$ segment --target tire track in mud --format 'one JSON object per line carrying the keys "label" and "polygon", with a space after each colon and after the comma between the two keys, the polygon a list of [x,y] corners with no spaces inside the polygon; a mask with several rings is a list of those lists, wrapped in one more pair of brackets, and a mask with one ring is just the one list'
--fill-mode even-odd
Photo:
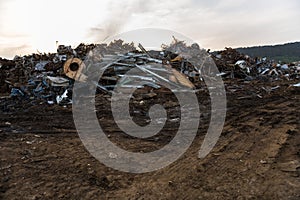
{"label": "tire track in mud", "polygon": [[[214,150],[209,156],[202,160],[196,158],[198,150],[203,138],[199,137],[194,143],[190,150],[178,161],[166,169],[145,176],[138,180],[139,184],[134,186],[130,193],[132,198],[141,198],[146,197],[146,194],[151,194],[152,199],[161,198],[160,194],[164,194],[165,199],[179,198],[184,199],[194,199],[221,198],[225,199],[240,198],[268,199],[272,198],[277,199],[291,199],[299,197],[299,178],[283,174],[279,169],[279,165],[282,160],[283,154],[290,159],[300,159],[294,155],[299,155],[299,150],[296,149],[300,142],[295,136],[299,131],[298,121],[294,106],[299,106],[299,100],[288,101],[284,98],[278,97],[272,99],[265,99],[260,102],[250,101],[252,103],[246,102],[234,101],[241,104],[235,107],[229,108],[228,119],[224,128],[223,134]],[[292,140],[294,145],[288,145]],[[178,190],[182,192],[178,193],[173,192]],[[293,148],[291,151],[286,150]]]}
{"label": "tire track in mud", "polygon": [[[141,174],[132,174],[124,173],[108,168],[90,156],[81,143],[75,132],[50,134],[53,129],[74,130],[74,125],[70,122],[72,115],[69,109],[39,107],[28,109],[27,113],[19,111],[14,114],[0,113],[3,122],[1,126],[0,149],[1,157],[0,170],[2,177],[0,184],[0,196],[4,199],[45,199],[49,198],[72,199],[78,198],[91,199],[117,198],[122,199],[299,199],[300,190],[298,161],[300,153],[299,115],[300,102],[299,92],[286,90],[275,92],[263,98],[240,99],[234,94],[228,95],[228,109],[225,126],[222,135],[213,151],[204,159],[197,159],[199,149],[203,141],[207,126],[205,126],[208,116],[200,124],[198,135],[189,150],[176,162],[165,168],[151,173]],[[145,143],[147,148],[159,147],[173,135],[171,125],[158,141],[150,140]],[[110,139],[116,143],[123,142],[124,135],[119,136],[112,122],[103,119],[112,134]],[[140,150],[139,140],[128,141],[124,143],[134,150]],[[24,128],[29,134],[21,134],[13,133],[12,130],[18,130]],[[30,134],[30,130],[42,130],[46,132]],[[9,121],[12,126],[4,123]],[[245,90],[249,89],[245,85]],[[104,105],[101,109],[105,109]]]}

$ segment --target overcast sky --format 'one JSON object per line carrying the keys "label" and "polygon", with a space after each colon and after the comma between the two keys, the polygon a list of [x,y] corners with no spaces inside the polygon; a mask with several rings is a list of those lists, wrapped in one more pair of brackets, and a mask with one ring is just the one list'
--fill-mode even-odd
{"label": "overcast sky", "polygon": [[202,48],[219,49],[226,47],[235,47],[283,43],[295,41],[300,41],[300,1],[296,0],[210,0],[129,0],[124,1],[116,0],[40,0],[0,0],[0,57],[10,57],[37,52],[56,52],[56,40],[61,44],[76,46],[80,43],[100,42],[108,36],[140,28],[162,28],[176,31],[191,38],[200,44]]}

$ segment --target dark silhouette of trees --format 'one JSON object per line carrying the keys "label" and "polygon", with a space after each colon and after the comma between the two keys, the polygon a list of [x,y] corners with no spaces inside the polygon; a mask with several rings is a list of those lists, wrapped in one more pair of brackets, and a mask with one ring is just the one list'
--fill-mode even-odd
{"label": "dark silhouette of trees", "polygon": [[266,57],[273,60],[280,61],[287,63],[298,61],[300,61],[300,42],[296,42],[292,43],[289,43],[280,45],[268,46],[260,46],[241,48],[237,48],[238,51],[244,54],[248,55],[252,57]]}

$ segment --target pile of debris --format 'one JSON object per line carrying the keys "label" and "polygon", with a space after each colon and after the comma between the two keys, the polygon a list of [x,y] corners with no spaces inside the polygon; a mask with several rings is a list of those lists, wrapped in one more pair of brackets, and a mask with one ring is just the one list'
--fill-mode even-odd
{"label": "pile of debris", "polygon": [[[21,57],[17,56],[12,60],[0,59],[1,67],[0,66],[1,81],[1,94],[10,93],[11,97],[22,98],[31,100],[36,99],[44,100],[50,104],[71,104],[72,88],[75,81],[85,82],[94,79],[85,75],[88,71],[100,69],[96,66],[105,63],[104,73],[99,82],[92,84],[97,84],[98,88],[103,91],[111,93],[117,83],[122,87],[133,87],[137,88],[147,86],[157,89],[161,87],[160,82],[181,88],[184,87],[195,88],[194,84],[190,81],[199,81],[199,71],[189,63],[182,57],[166,49],[162,51],[146,51],[143,46],[139,43],[140,52],[135,48],[134,44],[125,43],[121,40],[116,40],[108,44],[92,44],[90,45],[80,44],[77,48],[73,49],[69,46],[58,45],[57,53],[47,54],[34,54]],[[134,68],[139,69],[144,75],[128,75],[124,76],[129,70]],[[182,43],[174,42],[169,48],[177,46]]]}
{"label": "pile of debris", "polygon": [[244,79],[250,81],[254,79],[258,79],[265,78],[271,80],[279,80],[277,79],[291,80],[300,79],[300,64],[285,64],[277,63],[273,60],[269,60],[266,58],[252,58],[246,55],[240,53],[236,50],[231,48],[225,48],[224,51],[215,52],[211,54],[218,68],[221,73],[220,75],[225,78],[239,78]]}
{"label": "pile of debris", "polygon": [[[117,83],[119,87],[128,88],[140,88],[145,86],[158,89],[165,85],[177,88],[188,88],[192,89],[199,88],[203,83],[201,71],[201,66],[196,66],[190,63],[192,54],[202,64],[207,57],[212,58],[216,64],[220,72],[218,75],[224,78],[241,79],[249,81],[263,77],[274,80],[283,79],[291,80],[300,79],[300,63],[289,64],[291,65],[277,63],[263,58],[252,58],[242,54],[231,48],[227,48],[223,51],[208,54],[204,49],[200,49],[199,45],[195,44],[187,46],[184,41],[180,41],[174,38],[174,41],[169,45],[162,45],[162,51],[147,51],[140,43],[137,50],[134,43],[125,43],[121,40],[116,40],[108,44],[91,44],[89,45],[81,44],[74,49],[70,46],[66,46],[62,45],[58,46],[57,53],[39,54],[34,54],[21,57],[17,56],[12,60],[9,60],[0,58],[0,94],[9,94],[13,97],[26,99],[30,100],[37,99],[45,101],[49,104],[72,104],[72,89],[75,81],[86,82],[94,80],[91,74],[92,70],[99,70],[100,65],[104,73],[100,80],[92,83],[97,85],[100,91],[110,93],[115,87]],[[129,71],[134,68],[141,73],[135,74],[125,74]]]}

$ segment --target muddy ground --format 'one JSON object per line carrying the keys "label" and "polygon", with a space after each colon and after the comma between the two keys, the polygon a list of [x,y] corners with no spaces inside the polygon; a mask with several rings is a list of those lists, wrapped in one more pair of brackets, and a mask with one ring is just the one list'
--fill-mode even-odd
{"label": "muddy ground", "polygon": [[[63,107],[35,101],[1,98],[0,127],[0,199],[289,199],[293,200],[300,199],[300,134],[299,130],[300,104],[300,88],[290,87],[291,82],[281,81],[271,82],[255,81],[248,83],[241,81],[226,81],[226,86],[228,103],[226,121],[221,137],[212,152],[204,159],[198,159],[198,151],[203,141],[209,120],[209,101],[200,94],[201,103],[200,107],[203,111],[197,136],[189,150],[178,160],[169,166],[160,170],[144,174],[136,174],[121,172],[107,167],[91,156],[84,147],[76,131],[72,118],[72,110],[71,106]],[[109,110],[109,95],[98,95],[96,99],[97,114],[107,134],[112,141],[124,148],[137,152],[146,152],[158,149],[169,142],[175,136],[179,121],[171,120],[157,137],[145,140],[135,139],[127,136],[118,129],[111,118]],[[147,96],[146,103],[164,99],[164,105],[172,117],[176,119],[177,104],[170,100],[166,93],[155,97]],[[137,105],[135,111],[140,110],[134,120],[140,125],[146,124],[148,118],[142,115],[145,111],[145,102],[142,106],[138,98],[131,103]],[[272,90],[277,84],[281,87]]]}

